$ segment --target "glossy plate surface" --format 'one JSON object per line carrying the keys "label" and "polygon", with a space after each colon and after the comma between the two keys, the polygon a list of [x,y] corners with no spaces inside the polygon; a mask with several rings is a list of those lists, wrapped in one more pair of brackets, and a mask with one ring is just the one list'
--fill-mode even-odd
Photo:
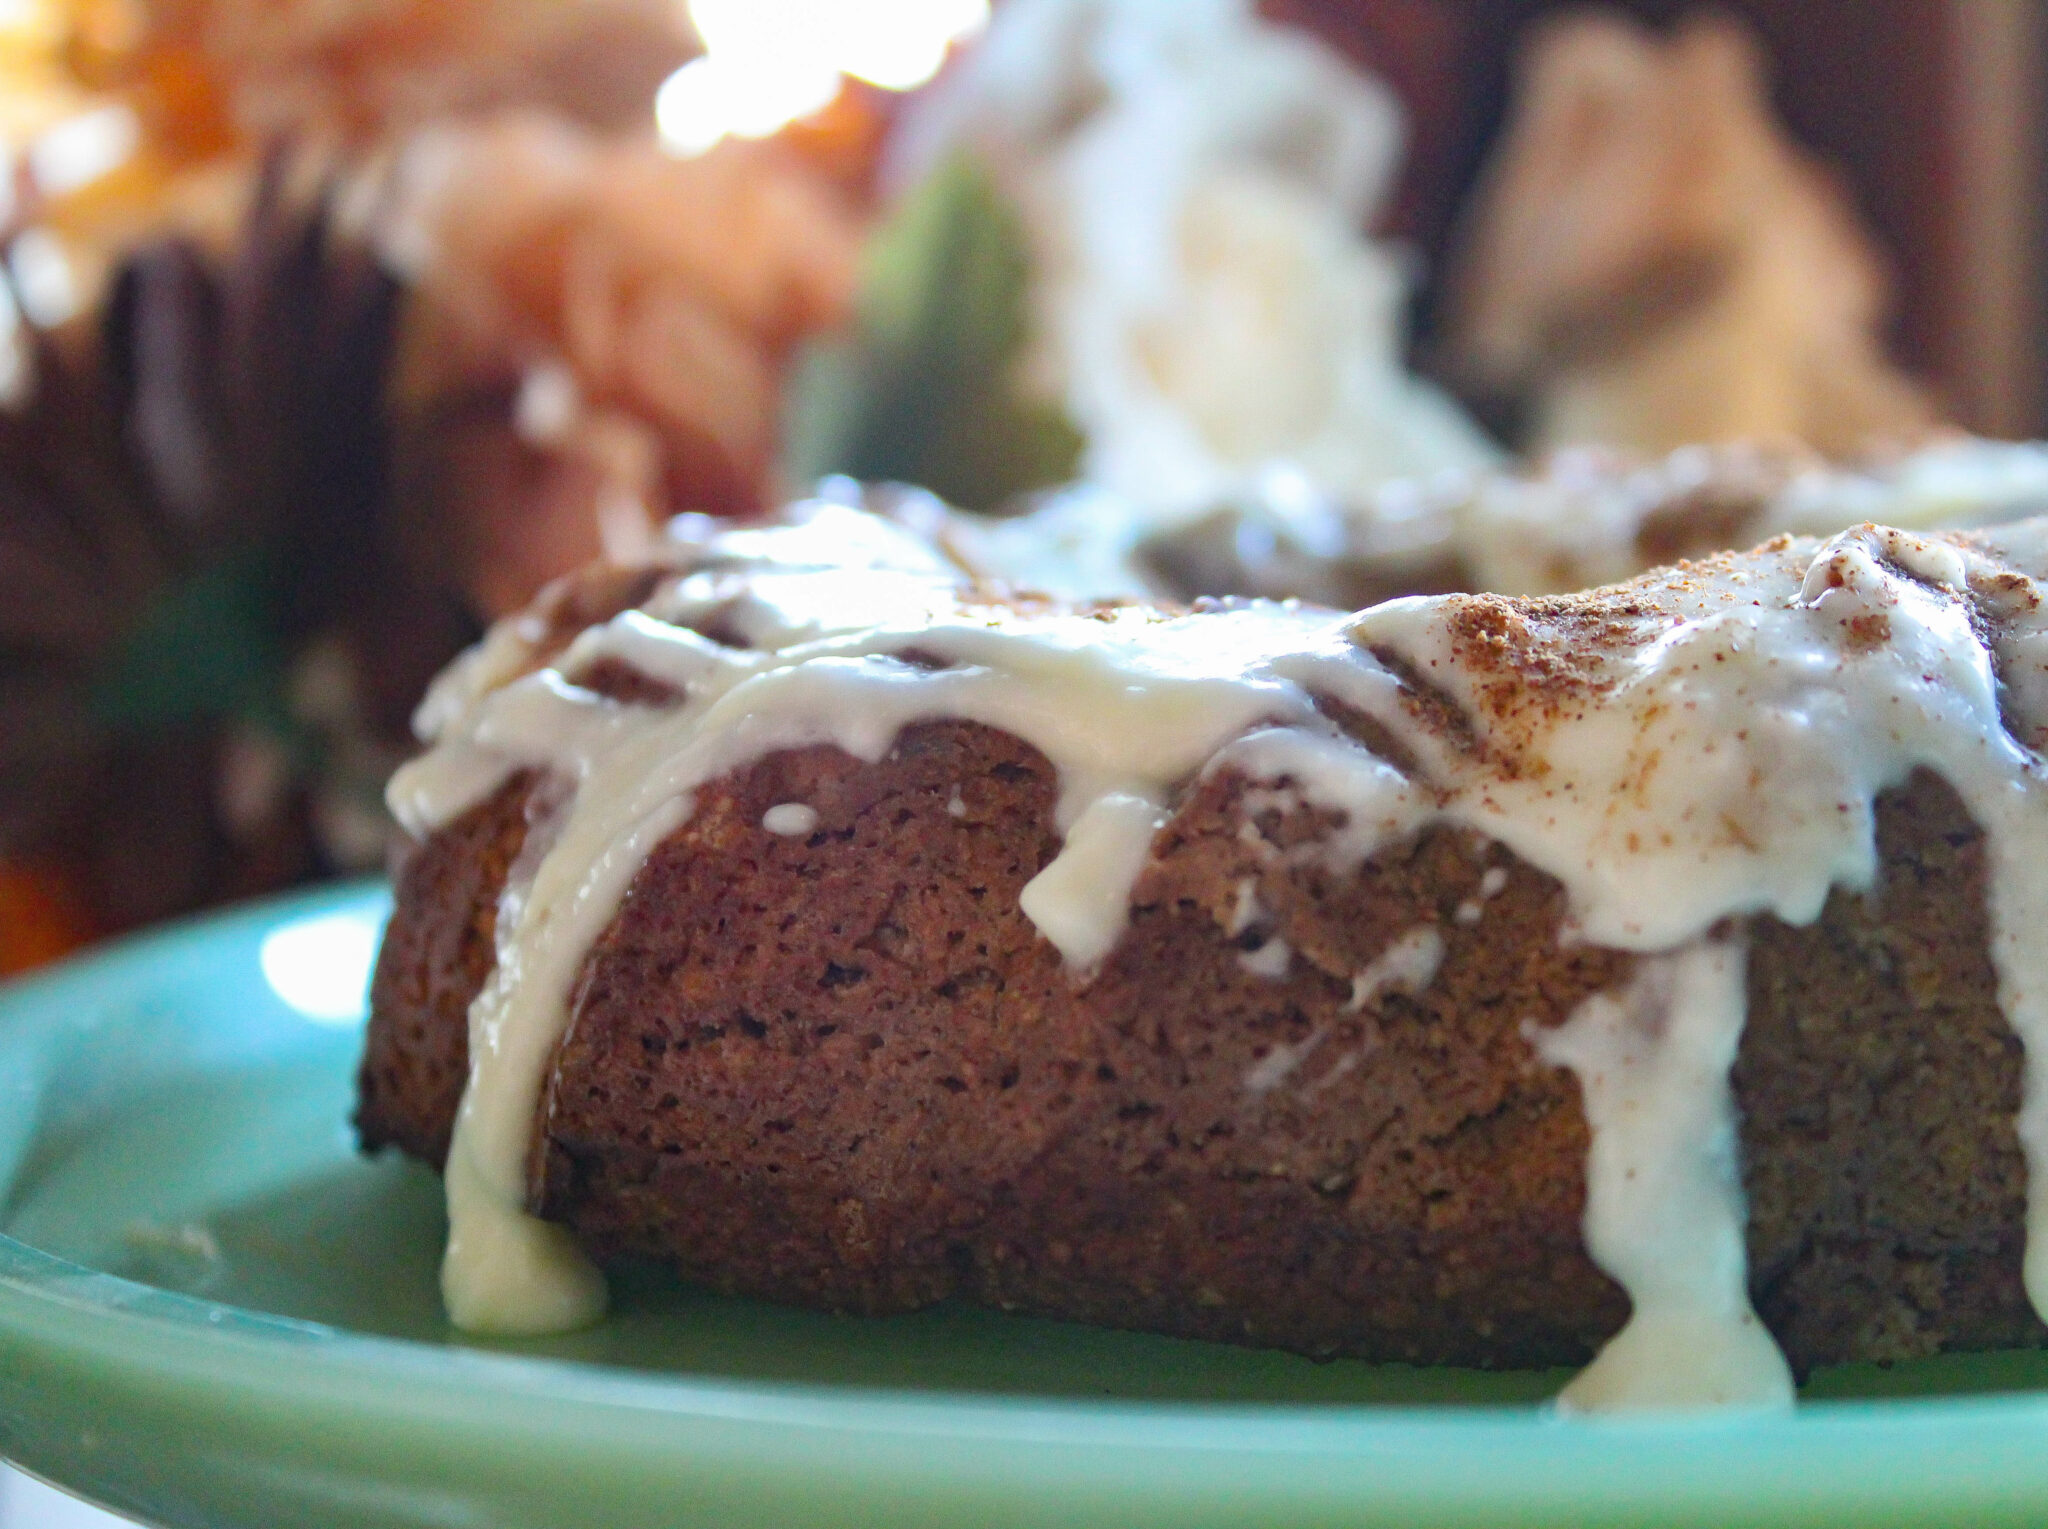
{"label": "glossy plate surface", "polygon": [[382,891],[361,886],[251,908],[141,938],[0,993],[0,1455],[121,1510],[168,1524],[221,1526],[962,1525],[1860,1525],[2048,1522],[2048,1357],[2008,1355],[1819,1376],[1797,1416],[1564,1423],[1539,1406],[1560,1378],[1329,1364],[949,1308],[882,1322],[832,1318],[674,1289],[652,1273],[618,1280],[619,1312],[597,1331],[543,1344],[463,1344],[441,1321],[433,1280],[441,1228],[437,1180],[408,1164],[358,1158],[345,1124]]}

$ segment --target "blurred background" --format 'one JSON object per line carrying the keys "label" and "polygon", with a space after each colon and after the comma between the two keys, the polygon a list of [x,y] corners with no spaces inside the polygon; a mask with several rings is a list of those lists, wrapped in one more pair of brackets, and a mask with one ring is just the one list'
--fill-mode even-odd
{"label": "blurred background", "polygon": [[[380,794],[427,679],[489,623],[591,556],[633,557],[672,515],[758,516],[828,474],[920,484],[981,519],[959,523],[1071,550],[1114,523],[1161,535],[1165,592],[1299,592],[1350,604],[1407,588],[1564,586],[1627,570],[1566,560],[1541,577],[1499,572],[1498,548],[1392,547],[1423,505],[1542,490],[1545,515],[1579,504],[1586,463],[1680,463],[1685,513],[1735,532],[1753,523],[1699,487],[1904,460],[1932,444],[2040,437],[2048,410],[2042,67],[2048,8],[2032,0],[1558,4],[1497,0],[289,0],[0,0],[0,975],[29,969],[96,937],[310,879],[380,870],[392,844]],[[2040,458],[1987,460],[2048,507]],[[1671,452],[1723,450],[1706,478]],[[1359,577],[1330,585],[1335,543]]]}

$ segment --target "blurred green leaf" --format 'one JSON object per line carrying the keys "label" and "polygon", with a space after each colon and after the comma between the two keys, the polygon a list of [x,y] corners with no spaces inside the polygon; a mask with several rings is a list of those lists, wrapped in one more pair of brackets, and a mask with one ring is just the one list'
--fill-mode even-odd
{"label": "blurred green leaf", "polygon": [[871,240],[853,330],[848,337],[814,346],[797,369],[789,402],[788,467],[799,482],[837,471],[868,480],[895,480],[918,484],[970,509],[994,509],[1019,492],[1072,477],[1082,439],[1056,404],[1024,397],[1017,371],[1028,340],[1030,256],[1021,217],[980,165],[963,152],[946,162],[905,200]]}
{"label": "blurred green leaf", "polygon": [[275,580],[268,558],[244,553],[216,560],[167,588],[150,603],[100,673],[91,695],[91,711],[102,724],[124,731],[137,731],[195,720],[243,719],[282,728],[284,652],[277,635]]}

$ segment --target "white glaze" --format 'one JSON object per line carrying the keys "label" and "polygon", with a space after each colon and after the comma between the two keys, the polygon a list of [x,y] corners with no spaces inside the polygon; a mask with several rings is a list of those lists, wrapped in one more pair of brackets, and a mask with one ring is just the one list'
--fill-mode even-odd
{"label": "white glaze", "polygon": [[1292,952],[1287,942],[1278,936],[1271,936],[1254,950],[1239,953],[1238,963],[1247,973],[1268,980],[1284,980],[1291,970]]}
{"label": "white glaze", "polygon": [[[1580,588],[1630,576],[1647,562],[1637,542],[1648,515],[1707,483],[1723,466],[1713,449],[1694,446],[1629,471],[1618,471],[1602,453],[1562,453],[1535,476],[1477,479],[1469,496],[1444,500],[1445,533],[1483,588],[1518,593]],[[2048,446],[1958,437],[1901,456],[1850,467],[1807,462],[1761,496],[1753,515],[1729,537],[1734,545],[1746,547],[1781,531],[1826,536],[1866,520],[1914,531],[1999,524],[2048,512]]]}
{"label": "white glaze", "polygon": [[803,803],[782,803],[769,808],[763,815],[761,825],[767,832],[786,837],[806,837],[815,830],[818,822],[818,815],[815,808]]}
{"label": "white glaze", "polygon": [[1073,969],[1085,971],[1094,967],[1111,951],[1127,924],[1129,891],[1149,854],[1152,837],[1167,818],[1161,803],[1148,793],[1108,791],[1094,799],[1067,828],[1062,852],[1023,888],[1018,900],[1022,909]]}
{"label": "white glaze", "polygon": [[1225,926],[1225,933],[1234,939],[1258,923],[1262,915],[1262,909],[1257,893],[1257,877],[1246,876],[1239,879],[1236,885],[1231,915]]}
{"label": "white glaze", "polygon": [[[1730,546],[1747,547],[1780,533],[1827,536],[1866,520],[1915,531],[2000,526],[2048,512],[2048,445],[1960,437],[1891,459],[1845,467],[1813,460],[1795,468],[1749,467],[1737,448],[1688,448],[1649,462],[1629,462],[1600,451],[1563,451],[1534,472],[1464,471],[1390,482],[1355,500],[1303,490],[1293,474],[1270,467],[1227,497],[1175,513],[1087,484],[1044,496],[1025,514],[993,518],[951,509],[926,495],[903,496],[890,509],[972,575],[1074,599],[1190,596],[1162,567],[1159,554],[1192,534],[1227,534],[1243,589],[1302,594],[1365,576],[1378,588],[1442,580],[1451,566],[1476,589],[1515,594],[1566,592],[1629,578],[1650,563],[1639,541],[1647,520],[1714,484],[1755,488],[1756,506],[1741,524],[1721,527]],[[1201,532],[1204,514],[1225,513],[1225,530]],[[836,488],[854,502],[855,485]]]}
{"label": "white glaze", "polygon": [[1788,1405],[1794,1397],[1789,1367],[1750,1305],[1746,1280],[1745,1205],[1739,1178],[1734,1114],[1728,1080],[1745,1018],[1744,950],[1735,943],[1702,940],[1674,954],[1644,959],[1626,989],[1586,1000],[1563,1026],[1531,1037],[1543,1059],[1577,1074],[1592,1135],[1584,1224],[1589,1255],[1628,1291],[1634,1306],[1628,1324],[1560,1395],[1566,1410],[1599,1411],[1632,1406]]}
{"label": "white glaze", "polygon": [[[910,722],[961,717],[1016,734],[1056,768],[1062,850],[1024,892],[1024,910],[1081,976],[1113,949],[1153,837],[1186,781],[1201,772],[1236,771],[1260,798],[1336,808],[1343,823],[1312,851],[1345,866],[1433,822],[1477,832],[1561,881],[1570,900],[1567,936],[1644,954],[1640,977],[1537,1044],[1581,1075],[1594,1134],[1587,1221],[1592,1252],[1629,1289],[1638,1316],[1570,1399],[1576,1406],[1780,1397],[1763,1329],[1748,1324],[1725,1073],[1740,1031],[1739,958],[1707,937],[1724,919],[1763,912],[1810,922],[1833,887],[1867,888],[1875,871],[1873,800],[1922,765],[1946,777],[1987,832],[1999,996],[2030,1056],[2021,1132],[2030,1168],[2028,1291],[2048,1310],[2048,1102],[2036,1061],[2048,1053],[2048,963],[2025,939],[2048,918],[2048,826],[2036,757],[2001,726],[1999,680],[1970,616],[1996,614],[2005,699],[2032,741],[2048,698],[2048,624],[2027,574],[2048,568],[2048,536],[2038,524],[2010,528],[2000,555],[1869,527],[1670,578],[1631,611],[1615,606],[1594,650],[1540,606],[1507,612],[1509,636],[1574,671],[1549,692],[1506,683],[1459,644],[1460,597],[1396,601],[1354,618],[1261,604],[1178,618],[989,608],[956,589],[950,567],[899,528],[829,505],[801,525],[678,543],[678,574],[638,613],[591,630],[550,666],[506,682],[534,638],[500,632],[422,708],[437,746],[393,783],[393,804],[407,824],[430,830],[526,767],[562,780],[565,799],[528,884],[507,889],[498,968],[471,1013],[473,1069],[451,1153],[448,1302],[463,1326],[526,1331],[593,1313],[594,1277],[565,1260],[565,1239],[525,1217],[526,1163],[541,1082],[579,965],[649,850],[690,815],[695,788],[776,750],[824,743],[878,761]],[[686,695],[669,708],[620,705],[571,683],[582,663],[625,653]],[[1314,712],[1312,689],[1374,717],[1417,763],[1412,777],[1373,756]],[[1395,654],[1463,711],[1471,742],[1437,729],[1372,651]],[[1366,995],[1433,975],[1442,937],[1430,929],[1386,972],[1360,973]],[[671,624],[701,618],[754,646],[726,649]],[[1661,1192],[1615,1193],[1615,1173],[1647,1164]],[[1246,956],[1253,970],[1285,971],[1277,939]],[[1602,1066],[1623,1034],[1665,1038]],[[1256,1093],[1298,1064],[1299,1054],[1247,1080]],[[1683,1204],[1687,1237],[1662,1225]],[[1487,875],[1475,908],[1505,883]]]}
{"label": "white glaze", "polygon": [[1441,932],[1434,926],[1425,924],[1409,929],[1392,941],[1380,955],[1353,976],[1351,996],[1346,1006],[1350,1012],[1360,1011],[1386,992],[1421,993],[1434,981],[1446,950]]}
{"label": "white glaze", "polygon": [[1297,1043],[1278,1042],[1245,1073],[1243,1081],[1244,1088],[1255,1095],[1268,1093],[1290,1078],[1300,1066],[1320,1045],[1328,1031],[1318,1027]]}

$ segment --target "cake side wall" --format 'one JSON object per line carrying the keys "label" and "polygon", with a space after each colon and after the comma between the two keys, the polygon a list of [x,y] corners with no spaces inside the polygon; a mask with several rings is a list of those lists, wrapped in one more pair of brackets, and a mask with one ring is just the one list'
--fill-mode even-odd
{"label": "cake side wall", "polygon": [[[653,1253],[717,1288],[857,1311],[903,1310],[950,1294],[1057,1316],[1312,1352],[1489,1364],[1572,1363],[1621,1325],[1627,1302],[1580,1248],[1586,1134],[1573,1080],[1535,1061],[1524,1035],[1626,975],[1629,957],[1556,939],[1563,898],[1555,883],[1465,834],[1435,830],[1339,879],[1286,851],[1316,831],[1307,813],[1222,778],[1199,785],[1156,844],[1124,941],[1092,981],[1077,984],[1017,908],[1017,891],[1055,852],[1052,769],[1016,739],[965,723],[913,727],[879,766],[823,748],[773,756],[703,791],[691,822],[653,855],[588,965],[542,1107],[537,1199],[599,1253]],[[1884,885],[1870,899],[1839,895],[1810,930],[1760,921],[1751,969],[1752,1037],[1735,1074],[1755,1213],[1750,1238],[1758,1306],[1800,1365],[2038,1339],[2018,1283],[2022,1176],[2011,1126],[2020,1065],[1984,960],[1983,873],[1954,793],[1922,776],[1883,800]],[[489,916],[523,829],[524,784],[434,838],[406,869],[375,991],[361,1122],[365,1141],[437,1158],[460,1094],[467,1001],[489,968]],[[1422,927],[1441,937],[1442,960],[1418,993],[1386,985],[1354,1009],[1358,973]],[[818,813],[801,838],[763,828],[767,809],[796,801]]]}
{"label": "cake side wall", "polygon": [[2021,1092],[2022,1046],[1999,1008],[1989,954],[1984,838],[1949,785],[1924,770],[1878,802],[1879,881],[1868,896],[1837,890],[1814,925],[1794,929],[1768,917],[1752,925],[1748,1024],[1731,1082],[1740,1108],[1750,1214],[1750,1278],[1758,1309],[1799,1369],[1841,1359],[1905,1359],[1942,1351],[2037,1345],[2048,1339],[2022,1288],[2026,1171],[2015,1127]]}
{"label": "cake side wall", "polygon": [[358,1075],[357,1132],[366,1151],[390,1145],[441,1167],[468,1072],[467,1014],[471,1002],[496,963],[495,930],[499,897],[527,834],[526,804],[534,778],[521,773],[486,801],[411,850],[397,871],[393,911],[372,977],[365,1051]]}

